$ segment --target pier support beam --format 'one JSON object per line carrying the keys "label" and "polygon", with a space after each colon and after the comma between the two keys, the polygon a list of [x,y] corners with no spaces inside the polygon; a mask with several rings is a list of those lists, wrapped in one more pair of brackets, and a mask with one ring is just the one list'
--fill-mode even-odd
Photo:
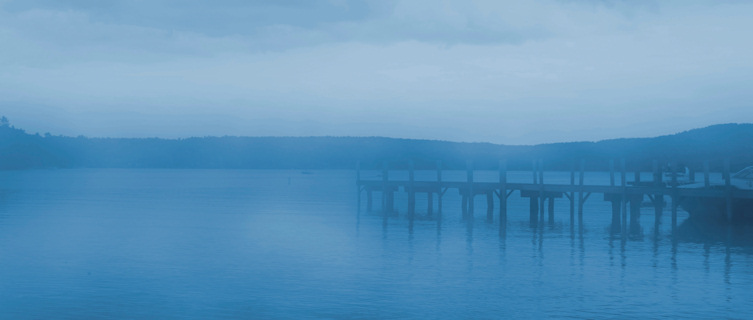
{"label": "pier support beam", "polygon": [[584,204],[586,200],[586,197],[584,197],[584,190],[583,192],[584,181],[585,173],[584,175],[585,165],[585,160],[581,159],[580,163],[579,184],[578,218],[579,230],[582,231],[583,229],[583,216]]}
{"label": "pier support beam", "polygon": [[415,179],[414,172],[414,166],[413,161],[409,161],[409,173],[408,196],[408,214],[410,219],[413,219],[415,216],[415,207],[416,203],[415,196],[415,188],[414,183]]}
{"label": "pier support beam", "polygon": [[554,222],[554,200],[556,200],[552,197],[549,197],[548,200],[548,220],[550,224],[553,224]]}
{"label": "pier support beam", "polygon": [[387,190],[386,193],[386,206],[385,211],[391,213],[395,212],[394,205],[394,191],[392,190]]}
{"label": "pier support beam", "polygon": [[434,203],[433,196],[433,192],[429,191],[428,193],[427,191],[427,214],[430,218],[433,214],[433,209]]}
{"label": "pier support beam", "polygon": [[468,210],[469,216],[473,216],[474,212],[474,175],[473,161],[467,161],[467,171],[468,193]]}
{"label": "pier support beam", "polygon": [[462,214],[463,219],[466,219],[468,216],[468,206],[469,198],[467,194],[462,194],[461,204]]}
{"label": "pier support beam", "polygon": [[392,191],[388,188],[389,173],[388,166],[387,162],[383,162],[382,165],[382,210],[385,217],[388,213],[393,211],[393,208],[391,200],[392,198]]}
{"label": "pier support beam", "polygon": [[678,187],[677,174],[678,167],[676,163],[670,163],[671,182],[671,186],[672,190],[671,195],[672,201],[671,206],[672,204],[671,210],[672,218],[671,216],[672,222],[672,230],[674,235],[677,227],[677,212],[679,204],[679,198],[677,188]]}
{"label": "pier support beam", "polygon": [[489,223],[493,222],[493,218],[494,200],[493,191],[491,190],[489,191],[488,191],[486,195],[487,201],[487,220]]}
{"label": "pier support beam", "polygon": [[536,227],[538,224],[538,220],[539,202],[538,197],[532,195],[529,199],[530,207],[529,205],[530,210],[530,214],[529,219],[531,228],[532,227]]}
{"label": "pier support beam", "polygon": [[437,181],[438,195],[437,199],[438,211],[438,215],[441,217],[443,205],[443,197],[444,193],[442,185],[442,164],[441,160],[436,162],[437,174]]}
{"label": "pier support beam", "polygon": [[623,231],[622,215],[624,214],[623,210],[623,204],[625,200],[622,194],[608,193],[604,193],[604,200],[611,202],[612,214],[612,219],[610,228],[610,232],[614,234],[618,233]]}
{"label": "pier support beam", "polygon": [[621,223],[621,231],[623,236],[627,235],[627,227],[628,229],[627,220],[628,220],[627,205],[628,200],[627,197],[626,169],[626,164],[625,159],[620,159],[620,176],[621,180],[620,183],[622,188],[621,205],[622,220]]}
{"label": "pier support beam", "polygon": [[[576,192],[572,191],[567,194],[569,200],[570,216],[570,224],[571,230],[573,229],[575,221],[574,219],[575,215],[575,193]],[[574,164],[573,166],[570,173],[570,180],[571,190],[574,190],[575,182],[575,169]]]}
{"label": "pier support beam", "polygon": [[630,234],[640,234],[640,207],[643,199],[643,195],[638,195],[630,197]]}
{"label": "pier support beam", "polygon": [[661,194],[655,194],[653,202],[655,214],[655,226],[657,226],[661,224],[662,215],[663,213],[663,209],[665,204],[664,200],[664,196]]}
{"label": "pier support beam", "polygon": [[503,230],[506,228],[507,218],[507,165],[506,160],[501,160],[499,163],[499,179],[500,185],[499,198],[500,202],[499,217],[500,229]]}
{"label": "pier support beam", "polygon": [[726,199],[726,206],[725,204],[726,212],[726,216],[727,222],[732,222],[733,216],[733,208],[732,193],[731,182],[730,167],[730,163],[729,159],[725,159],[724,162],[724,173],[723,171],[725,183]]}
{"label": "pier support beam", "polygon": [[621,218],[621,200],[616,199],[612,199],[614,200],[611,200],[612,208],[612,217],[611,232],[613,233],[617,233],[621,231],[621,226],[620,222]]}
{"label": "pier support beam", "polygon": [[539,204],[540,216],[539,221],[544,222],[545,212],[545,202],[546,198],[544,194],[543,164],[543,160],[538,160],[537,170],[538,172],[538,183],[540,192],[539,195]]}
{"label": "pier support beam", "polygon": [[[664,204],[664,196],[661,192],[653,195],[653,201],[655,212],[655,230],[659,231],[658,227],[661,223],[662,216]],[[652,163],[653,179],[653,184],[654,188],[658,189],[663,187],[662,177],[662,173],[658,163],[655,159]]]}

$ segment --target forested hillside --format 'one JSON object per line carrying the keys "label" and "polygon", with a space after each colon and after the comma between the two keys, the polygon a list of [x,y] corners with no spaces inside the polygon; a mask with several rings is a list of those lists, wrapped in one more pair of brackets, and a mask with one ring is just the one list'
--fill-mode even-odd
{"label": "forested hillside", "polygon": [[21,129],[14,128],[5,120],[0,127],[0,169],[63,168],[247,168],[270,169],[351,169],[359,160],[364,168],[378,167],[386,160],[396,167],[403,166],[412,159],[418,168],[431,168],[440,159],[446,168],[464,168],[467,160],[472,160],[476,168],[495,168],[500,159],[507,159],[510,169],[529,169],[533,159],[543,159],[546,170],[568,170],[585,158],[589,170],[606,169],[609,159],[625,159],[630,169],[641,168],[648,171],[654,159],[663,164],[674,161],[699,170],[704,160],[711,160],[713,168],[720,169],[723,159],[730,159],[733,169],[753,164],[753,124],[727,124],[708,127],[660,137],[607,140],[598,142],[580,142],[549,144],[530,146],[509,146],[486,143],[461,143],[441,141],[401,139],[373,137],[210,137],[179,139],[166,139],[92,138],[29,134]]}

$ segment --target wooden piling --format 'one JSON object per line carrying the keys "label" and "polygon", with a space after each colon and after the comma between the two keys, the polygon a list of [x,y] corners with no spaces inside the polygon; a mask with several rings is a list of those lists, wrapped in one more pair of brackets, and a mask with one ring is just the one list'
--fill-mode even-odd
{"label": "wooden piling", "polygon": [[614,160],[610,159],[609,162],[610,180],[610,186],[615,186],[615,175]]}
{"label": "wooden piling", "polygon": [[643,194],[637,195],[631,197],[630,202],[630,234],[638,234],[640,231],[640,209],[641,203],[643,199]]}
{"label": "wooden piling", "polygon": [[[530,215],[529,219],[531,227],[534,227],[538,225],[538,214],[539,214],[538,210],[539,206],[538,197],[531,196],[529,199],[530,203],[529,207]],[[538,184],[538,162],[535,158],[532,162],[532,176],[534,185]]]}
{"label": "wooden piling", "polygon": [[[575,209],[575,191],[571,191],[569,194],[570,221],[571,229],[574,225]],[[574,185],[575,187],[575,168],[574,163],[571,168],[570,177],[570,183],[572,190],[575,190]]]}
{"label": "wooden piling", "polygon": [[438,213],[441,217],[443,206],[443,195],[444,195],[442,183],[442,164],[441,160],[436,161],[437,175],[437,179],[438,195],[437,199],[438,205]]}
{"label": "wooden piling", "polygon": [[[663,194],[659,191],[653,195],[654,202],[655,216],[655,226],[660,225],[664,202]],[[662,184],[662,176],[660,168],[657,160],[652,161],[653,181],[654,188],[658,190]]]}
{"label": "wooden piling", "polygon": [[[499,182],[475,182],[473,164],[469,161],[467,167],[467,181],[457,181],[443,182],[441,164],[437,161],[437,181],[416,180],[414,162],[408,162],[408,181],[389,181],[389,162],[382,162],[382,179],[362,180],[360,163],[356,167],[356,178],[358,186],[358,211],[362,210],[360,192],[367,192],[367,207],[371,210],[373,203],[373,191],[382,191],[382,203],[385,214],[394,210],[394,197],[396,189],[408,193],[408,215],[412,220],[416,214],[416,193],[427,192],[427,214],[432,215],[434,211],[434,192],[441,196],[448,189],[459,190],[465,217],[472,217],[475,195],[487,195],[487,220],[493,221],[495,193],[500,199],[500,226],[505,227],[507,215],[506,198],[514,191],[520,191],[521,197],[530,199],[530,218],[532,225],[538,225],[546,220],[546,211],[550,222],[554,221],[554,207],[556,199],[566,195],[570,200],[570,212],[571,228],[574,223],[575,199],[577,194],[579,223],[582,231],[584,204],[591,194],[604,194],[606,201],[612,202],[613,210],[613,226],[619,226],[621,232],[629,234],[634,232],[639,221],[640,205],[644,195],[648,195],[656,208],[655,221],[659,226],[664,204],[664,195],[672,200],[672,228],[676,231],[678,220],[678,205],[684,201],[700,201],[704,198],[718,199],[720,203],[722,198],[726,198],[726,219],[731,220],[737,219],[733,206],[738,199],[753,199],[753,191],[732,189],[729,161],[725,161],[724,170],[725,189],[715,188],[679,188],[676,161],[669,164],[671,181],[664,182],[658,162],[653,162],[654,183],[637,183],[628,185],[627,168],[624,159],[620,159],[620,187],[600,185],[585,185],[585,162],[581,160],[578,186],[575,182],[575,168],[570,169],[570,185],[556,184],[546,185],[544,181],[543,161],[537,160],[533,164],[533,183],[507,183],[507,165],[505,161],[499,161]],[[704,163],[704,180],[707,180],[709,164]],[[640,176],[640,171],[635,171],[636,183]]]}
{"label": "wooden piling", "polygon": [[731,180],[730,165],[730,160],[725,158],[724,163],[724,171],[723,173],[725,181],[726,201],[726,206],[725,204],[726,212],[726,218],[728,222],[731,222],[733,217],[733,209]]}
{"label": "wooden piling", "polygon": [[544,221],[545,209],[545,200],[546,200],[544,192],[543,166],[543,160],[539,160],[538,163],[538,175],[539,191],[540,189],[539,196],[539,200],[540,218],[539,220],[543,222]]}
{"label": "wooden piling", "polygon": [[672,223],[672,227],[673,233],[676,229],[677,225],[677,214],[679,202],[679,199],[677,191],[678,184],[677,177],[677,172],[678,166],[676,162],[672,162],[674,163],[670,163],[671,183],[672,193],[671,198],[672,203],[671,205]]}
{"label": "wooden piling", "polygon": [[499,163],[499,175],[500,191],[499,195],[500,203],[499,216],[500,228],[505,228],[507,220],[507,164],[506,160],[500,160]]}
{"label": "wooden piling", "polygon": [[493,222],[493,217],[494,201],[493,190],[491,190],[486,193],[487,203],[487,220],[489,223]]}
{"label": "wooden piling", "polygon": [[467,170],[468,192],[468,211],[470,216],[473,216],[474,212],[474,200],[475,196],[474,191],[474,173],[473,162],[469,160],[467,163]]}
{"label": "wooden piling", "polygon": [[382,210],[385,214],[392,211],[389,205],[388,184],[388,164],[386,161],[382,163],[382,190],[381,188],[382,194]]}
{"label": "wooden piling", "polygon": [[709,161],[704,161],[703,165],[704,175],[704,186],[705,188],[709,188],[710,186],[710,172],[709,174],[710,168]]}
{"label": "wooden piling", "polygon": [[626,163],[624,158],[620,159],[621,181],[622,192],[621,203],[621,214],[622,216],[621,231],[625,236],[627,229],[627,194],[626,171]]}
{"label": "wooden piling", "polygon": [[583,189],[584,183],[585,159],[581,159],[580,163],[579,186],[579,195],[578,212],[579,226],[583,227],[582,226],[583,222],[584,199],[584,193]]}
{"label": "wooden piling", "polygon": [[554,204],[555,198],[553,197],[549,197],[548,200],[548,220],[550,224],[554,223]]}
{"label": "wooden piling", "polygon": [[409,218],[413,219],[415,215],[415,207],[416,203],[415,198],[415,182],[414,169],[414,165],[413,161],[409,161],[409,173],[408,196],[408,206],[409,204],[408,212]]}
{"label": "wooden piling", "polygon": [[430,217],[433,215],[433,208],[434,204],[433,195],[434,194],[433,191],[428,191],[427,194],[427,216]]}
{"label": "wooden piling", "polygon": [[[611,202],[612,208],[612,220],[611,231],[612,233],[616,233],[620,231],[621,227],[620,220],[620,210],[621,206],[620,205],[621,199],[614,199],[614,198],[609,202]],[[617,197],[619,196],[615,196],[615,198]]]}

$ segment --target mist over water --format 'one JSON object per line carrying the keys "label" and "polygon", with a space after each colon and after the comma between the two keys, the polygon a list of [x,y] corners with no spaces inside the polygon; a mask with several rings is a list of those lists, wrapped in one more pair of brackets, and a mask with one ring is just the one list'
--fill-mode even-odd
{"label": "mist over water", "polygon": [[[718,231],[684,222],[687,214],[680,210],[678,236],[672,238],[670,215],[666,211],[659,226],[655,226],[653,208],[641,209],[641,232],[624,238],[610,233],[611,205],[594,193],[585,205],[583,230],[570,224],[567,199],[556,199],[555,220],[535,229],[528,225],[528,201],[514,194],[509,198],[507,232],[500,236],[496,209],[494,223],[486,223],[486,201],[478,196],[473,219],[462,220],[459,195],[451,190],[445,195],[442,220],[426,217],[426,196],[417,198],[417,218],[412,224],[406,217],[406,194],[396,193],[397,215],[382,216],[377,192],[373,212],[358,207],[354,171],[232,170],[78,170],[0,171],[0,309],[7,318],[417,318],[610,318],[745,318],[753,306],[748,290],[753,283],[753,245],[741,230]],[[585,181],[590,184],[608,184],[608,174],[588,172]],[[569,173],[546,173],[546,183],[569,183]],[[495,181],[497,172],[476,172],[476,181]],[[512,172],[509,181],[528,182],[530,175]],[[445,172],[445,180],[463,180],[465,172]],[[433,172],[417,172],[417,179],[431,179]],[[363,172],[362,178],[376,178],[376,172]],[[391,179],[401,179],[399,172],[391,173]]]}
{"label": "mist over water", "polygon": [[[528,319],[557,318],[680,319],[753,318],[753,108],[753,41],[753,1],[462,0],[144,1],[0,0],[0,319]],[[572,216],[568,197],[580,199]],[[571,170],[585,172],[585,181],[571,176]],[[588,192],[581,220],[577,210]],[[435,182],[438,167],[445,186]],[[468,181],[466,167],[477,170]],[[391,169],[387,183],[381,169]]]}

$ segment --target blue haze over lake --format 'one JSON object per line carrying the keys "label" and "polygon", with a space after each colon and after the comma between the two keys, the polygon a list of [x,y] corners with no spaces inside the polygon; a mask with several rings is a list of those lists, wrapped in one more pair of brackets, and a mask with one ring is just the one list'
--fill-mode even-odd
{"label": "blue haze over lake", "polygon": [[[411,230],[406,215],[406,195],[398,192],[395,203],[399,214],[383,220],[376,192],[374,212],[358,209],[354,171],[188,170],[41,170],[0,172],[0,318],[322,318],[326,319],[421,318],[473,319],[565,317],[590,318],[748,318],[753,306],[753,244],[736,229],[722,234],[681,223],[678,237],[672,238],[670,213],[665,211],[659,229],[655,229],[653,208],[642,208],[641,234],[626,238],[610,234],[611,205],[594,193],[585,205],[583,233],[570,224],[567,199],[557,199],[555,223],[532,229],[528,221],[528,201],[514,194],[509,199],[507,233],[500,237],[496,206],[494,223],[487,223],[485,198],[477,197],[474,220],[461,220],[460,197],[451,189],[445,198],[442,222],[419,216]],[[569,173],[546,173],[546,183],[569,183]],[[609,183],[609,175],[588,172],[586,183]],[[496,172],[476,172],[476,181],[496,181]],[[510,173],[510,182],[528,182],[531,173]],[[445,172],[445,179],[463,181],[466,172]],[[418,216],[426,215],[426,197],[418,195]],[[417,179],[432,179],[434,172],[418,172]],[[378,179],[376,172],[364,172],[362,177]],[[680,210],[680,223],[688,216]],[[390,176],[401,180],[400,172]]]}

